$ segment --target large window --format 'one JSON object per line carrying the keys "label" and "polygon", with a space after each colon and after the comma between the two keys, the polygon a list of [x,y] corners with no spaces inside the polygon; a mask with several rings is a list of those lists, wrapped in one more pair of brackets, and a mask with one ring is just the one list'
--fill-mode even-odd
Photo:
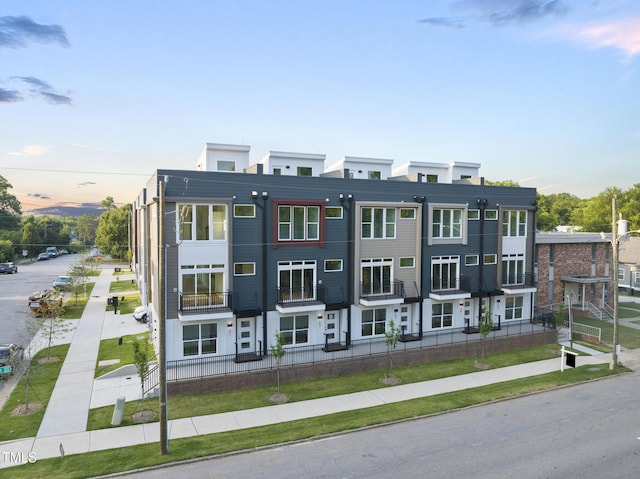
{"label": "large window", "polygon": [[363,337],[368,336],[382,335],[385,333],[386,325],[386,309],[381,308],[379,309],[368,309],[362,311],[362,316],[361,333]]}
{"label": "large window", "polygon": [[526,236],[526,224],[527,212],[523,210],[505,210],[502,215],[503,221],[503,236],[510,237],[522,237]]}
{"label": "large window", "polygon": [[201,241],[222,240],[226,239],[227,209],[225,205],[191,204],[177,204],[178,237],[179,241]]}
{"label": "large window", "polygon": [[505,320],[518,319],[523,319],[523,296],[507,296],[505,299]]}
{"label": "large window", "polygon": [[460,288],[459,281],[459,256],[438,256],[436,257],[432,257],[432,290],[454,290]]}
{"label": "large window", "polygon": [[279,302],[307,300],[315,300],[316,270],[316,261],[283,261],[278,263],[278,274]]}
{"label": "large window", "polygon": [[183,356],[189,356],[211,354],[215,354],[217,350],[217,324],[213,323],[201,324],[187,325],[183,326]]}
{"label": "large window", "polygon": [[524,266],[524,254],[511,254],[509,255],[504,255],[502,259],[502,285],[516,285],[525,283]]}
{"label": "large window", "polygon": [[463,209],[456,209],[434,208],[432,212],[432,237],[440,239],[457,238],[455,239],[462,238],[462,227]]}
{"label": "large window", "polygon": [[304,206],[280,205],[278,208],[278,241],[295,241],[320,240],[320,206]]}
{"label": "large window", "polygon": [[435,329],[448,327],[452,327],[453,317],[453,302],[447,302],[443,303],[432,303],[432,328]]}
{"label": "large window", "polygon": [[363,207],[361,211],[362,215],[361,220],[361,235],[363,239],[377,239],[382,238],[391,239],[395,238],[396,214],[396,208]]}
{"label": "large window", "polygon": [[280,332],[283,337],[285,345],[296,344],[301,344],[308,343],[309,337],[309,315],[297,315],[295,316],[284,316],[280,318]]}
{"label": "large window", "polygon": [[222,305],[225,299],[224,288],[224,265],[210,265],[185,265],[181,266],[182,298],[182,307],[185,309],[202,307],[216,305]]}
{"label": "large window", "polygon": [[374,259],[361,259],[361,266],[362,295],[388,294],[392,292],[392,279],[393,260],[390,258],[378,258]]}

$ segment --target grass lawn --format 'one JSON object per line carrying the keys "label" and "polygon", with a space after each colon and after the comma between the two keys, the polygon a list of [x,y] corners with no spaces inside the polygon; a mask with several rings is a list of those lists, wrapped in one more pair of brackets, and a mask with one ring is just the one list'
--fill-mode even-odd
{"label": "grass lawn", "polygon": [[[267,398],[276,391],[274,370],[274,385],[226,392],[175,395],[170,397],[169,419],[175,419],[233,411],[273,405]],[[281,385],[281,391],[290,397],[289,402],[301,401],[375,389],[389,387],[380,381],[386,371],[373,371],[358,374],[320,379]],[[394,368],[393,375],[400,378],[404,384],[476,372],[473,358],[462,359]],[[495,368],[558,357],[559,346],[555,344],[487,356],[482,360]],[[113,405],[90,410],[87,430],[92,430],[112,427],[111,422],[113,411]],[[130,416],[139,408],[139,402],[134,400],[126,403],[122,425],[133,425]],[[157,400],[148,400],[145,405],[152,410],[157,409]]]}
{"label": "grass lawn", "polygon": [[86,296],[83,294],[76,295],[73,291],[64,303],[63,311],[60,317],[64,319],[80,319],[86,306],[87,302],[96,283],[91,282],[86,284]]}
{"label": "grass lawn", "polygon": [[[44,408],[27,415],[13,415],[12,411],[19,406],[25,404],[27,390],[25,386],[26,382],[25,375],[22,376],[0,413],[0,441],[5,441],[29,437],[35,437],[45,412]],[[29,403],[31,408],[37,403],[47,405],[67,353],[69,344],[58,346],[52,346],[50,354],[51,358],[60,358],[56,361],[46,361],[47,355],[47,348],[39,352],[34,356],[29,377]]]}
{"label": "grass lawn", "polygon": [[117,293],[126,292],[137,291],[137,286],[134,280],[124,280],[120,281],[111,281],[109,291],[111,293]]}
{"label": "grass lawn", "polygon": [[[148,341],[150,333],[146,332],[141,334],[122,336],[122,344],[119,344],[119,338],[107,339],[100,342],[98,357],[98,362],[106,360],[119,360],[119,363],[109,366],[100,367],[96,364],[96,369],[95,378],[117,369],[125,365],[134,363],[133,344],[136,340]],[[148,352],[149,356],[153,356],[153,347],[149,344]]]}
{"label": "grass lawn", "polygon": [[[136,307],[141,305],[139,293],[131,293],[129,294],[118,294],[118,308],[119,314],[124,315],[131,315]],[[113,306],[106,306],[106,311],[113,312]],[[123,302],[122,300],[123,296],[125,298]]]}
{"label": "grass lawn", "polygon": [[619,318],[624,319],[635,318],[640,317],[640,304],[634,303],[619,303],[618,314]]}
{"label": "grass lawn", "polygon": [[[595,366],[591,365],[553,373],[460,391],[348,412],[242,430],[173,440],[169,441],[169,455],[160,455],[160,445],[156,443],[77,455],[65,456],[64,461],[60,458],[41,460],[34,463],[11,468],[12,479],[30,479],[34,477],[55,477],[59,479],[72,479],[89,477],[234,451],[249,450],[262,446],[306,439],[321,435],[341,432],[392,421],[418,417],[486,402],[608,376],[617,373],[609,370],[608,365]],[[176,409],[171,397],[169,410]]]}
{"label": "grass lawn", "polygon": [[[591,318],[577,318],[573,322],[601,328],[601,339],[602,341],[611,345],[613,342],[613,323],[606,321],[599,320]],[[619,324],[618,330],[620,345],[629,349],[635,349],[640,348],[640,331]]]}

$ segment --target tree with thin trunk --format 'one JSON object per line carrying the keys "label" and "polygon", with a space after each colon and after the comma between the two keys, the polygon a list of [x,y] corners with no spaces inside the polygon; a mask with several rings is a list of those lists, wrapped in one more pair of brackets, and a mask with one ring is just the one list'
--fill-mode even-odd
{"label": "tree with thin trunk", "polygon": [[400,327],[396,327],[392,318],[389,322],[389,326],[385,333],[385,344],[387,348],[389,356],[389,375],[391,376],[393,353],[397,346],[398,341],[401,335]]}
{"label": "tree with thin trunk", "polygon": [[478,327],[481,337],[481,358],[484,358],[485,348],[485,341],[489,335],[493,328],[493,323],[491,309],[490,307],[483,307],[483,312],[479,319],[478,323]]}
{"label": "tree with thin trunk", "polygon": [[285,352],[284,346],[285,342],[284,336],[277,330],[274,335],[275,339],[275,344],[270,345],[271,352],[274,358],[276,363],[277,375],[277,394],[280,394],[280,368]]}
{"label": "tree with thin trunk", "polygon": [[141,341],[137,340],[131,344],[133,344],[134,354],[134,363],[140,380],[141,388],[141,394],[139,404],[141,413],[144,409],[144,381],[149,371],[148,345],[146,340]]}

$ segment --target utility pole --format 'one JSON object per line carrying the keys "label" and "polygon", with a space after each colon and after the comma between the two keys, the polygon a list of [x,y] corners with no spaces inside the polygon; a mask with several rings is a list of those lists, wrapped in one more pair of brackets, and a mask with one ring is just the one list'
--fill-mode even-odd
{"label": "utility pole", "polygon": [[168,431],[167,408],[166,353],[166,263],[164,226],[165,202],[165,185],[162,180],[158,182],[159,190],[158,225],[158,254],[159,296],[158,307],[159,311],[158,326],[159,356],[159,366],[158,373],[159,381],[159,403],[160,425],[160,446],[162,455],[168,455]]}
{"label": "utility pole", "polygon": [[619,318],[618,301],[618,264],[619,260],[618,253],[618,247],[619,243],[618,236],[617,210],[616,205],[617,197],[614,195],[612,199],[612,242],[613,270],[612,274],[613,278],[613,317],[613,349],[612,360],[609,369],[614,370],[618,363],[619,334],[618,327]]}

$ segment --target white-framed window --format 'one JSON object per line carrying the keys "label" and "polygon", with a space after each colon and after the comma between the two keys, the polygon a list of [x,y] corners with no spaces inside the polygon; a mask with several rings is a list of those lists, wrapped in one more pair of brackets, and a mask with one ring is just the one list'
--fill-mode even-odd
{"label": "white-framed window", "polygon": [[362,295],[388,294],[392,292],[392,286],[393,258],[375,258],[373,259],[361,259],[361,266]]}
{"label": "white-framed window", "polygon": [[624,281],[626,276],[625,274],[625,270],[623,268],[619,268],[618,271],[618,280],[620,281]]}
{"label": "white-framed window", "polygon": [[312,176],[312,167],[297,167],[297,176]]}
{"label": "white-framed window", "polygon": [[479,255],[466,255],[465,258],[465,266],[475,266],[479,265]]}
{"label": "white-framed window", "polygon": [[525,237],[526,235],[527,211],[523,210],[505,210],[503,213],[503,220],[502,224],[503,228],[503,237]]}
{"label": "white-framed window", "polygon": [[378,308],[376,309],[366,309],[362,311],[361,322],[361,334],[363,337],[368,336],[375,336],[384,335],[386,328],[386,308]]}
{"label": "white-framed window", "polygon": [[280,167],[273,167],[272,172],[273,175],[276,176],[281,176],[282,174],[282,168]]}
{"label": "white-framed window", "polygon": [[453,302],[446,302],[442,303],[432,303],[432,328],[434,329],[447,328],[452,326],[453,322]]}
{"label": "white-framed window", "polygon": [[255,275],[255,262],[250,262],[242,263],[234,263],[234,276],[248,276]]}
{"label": "white-framed window", "polygon": [[218,160],[217,163],[217,171],[221,171],[234,172],[236,171],[236,165],[235,161],[225,160]]}
{"label": "white-framed window", "polygon": [[488,265],[497,264],[497,255],[495,254],[484,254],[483,257],[483,264]]}
{"label": "white-framed window", "polygon": [[320,215],[320,206],[292,205],[278,205],[278,241],[296,241],[319,240],[320,231],[320,225],[319,221]]}
{"label": "white-framed window", "polygon": [[361,212],[361,235],[362,239],[395,239],[396,213],[396,208],[372,207],[362,207]]}
{"label": "white-framed window", "polygon": [[251,204],[234,204],[234,217],[239,218],[255,218],[255,205]]}
{"label": "white-framed window", "polygon": [[498,210],[493,210],[487,209],[489,210],[485,210],[484,215],[484,219],[487,220],[497,220],[498,218]]}
{"label": "white-framed window", "polygon": [[429,183],[438,183],[438,175],[436,174],[427,174],[426,177],[426,182]]}
{"label": "white-framed window", "polygon": [[460,260],[459,256],[436,256],[431,258],[432,268],[432,290],[455,290],[460,288],[459,279],[459,264]]}
{"label": "white-framed window", "polygon": [[325,218],[328,219],[342,219],[343,217],[343,207],[331,207],[327,206],[326,208],[325,206]]}
{"label": "white-framed window", "polygon": [[399,260],[399,267],[402,268],[415,268],[415,257],[401,257]]}
{"label": "white-framed window", "polygon": [[524,283],[524,254],[511,254],[502,256],[502,285],[515,285]]}
{"label": "white-framed window", "polygon": [[479,220],[479,210],[477,209],[469,209],[467,212],[467,216],[468,220],[472,221]]}
{"label": "white-framed window", "polygon": [[217,351],[217,323],[204,323],[202,324],[191,324],[183,326],[183,356],[189,356],[215,354]]}
{"label": "white-framed window", "polygon": [[636,284],[640,283],[640,272],[635,272],[634,274],[634,278],[635,284]]}
{"label": "white-framed window", "polygon": [[278,263],[278,276],[279,300],[285,302],[302,300],[315,299],[316,286],[316,261],[282,261]]}
{"label": "white-framed window", "polygon": [[176,229],[178,233],[178,241],[207,241],[226,240],[227,210],[226,205],[204,204],[178,204],[177,209],[178,213],[177,218],[178,224]]}
{"label": "white-framed window", "polygon": [[327,272],[338,272],[343,270],[343,260],[341,259],[329,259],[324,261],[324,271]]}
{"label": "white-framed window", "polygon": [[285,345],[307,344],[309,340],[309,315],[296,315],[294,316],[286,316],[280,317],[280,332],[283,337]]}
{"label": "white-framed window", "polygon": [[195,309],[208,306],[220,305],[224,304],[225,298],[224,264],[201,264],[199,265],[182,265],[180,272],[182,307],[184,309]]}
{"label": "white-framed window", "polygon": [[368,179],[372,179],[379,180],[381,179],[381,171],[371,170],[372,171],[368,171]]}
{"label": "white-framed window", "polygon": [[505,320],[518,319],[523,319],[523,296],[519,295],[520,296],[505,296]]}
{"label": "white-framed window", "polygon": [[462,222],[464,210],[460,208],[434,208],[432,211],[432,238],[437,239],[446,239],[453,238],[458,239],[462,238]]}
{"label": "white-framed window", "polygon": [[416,218],[416,208],[400,208],[400,219],[410,219],[412,220]]}

